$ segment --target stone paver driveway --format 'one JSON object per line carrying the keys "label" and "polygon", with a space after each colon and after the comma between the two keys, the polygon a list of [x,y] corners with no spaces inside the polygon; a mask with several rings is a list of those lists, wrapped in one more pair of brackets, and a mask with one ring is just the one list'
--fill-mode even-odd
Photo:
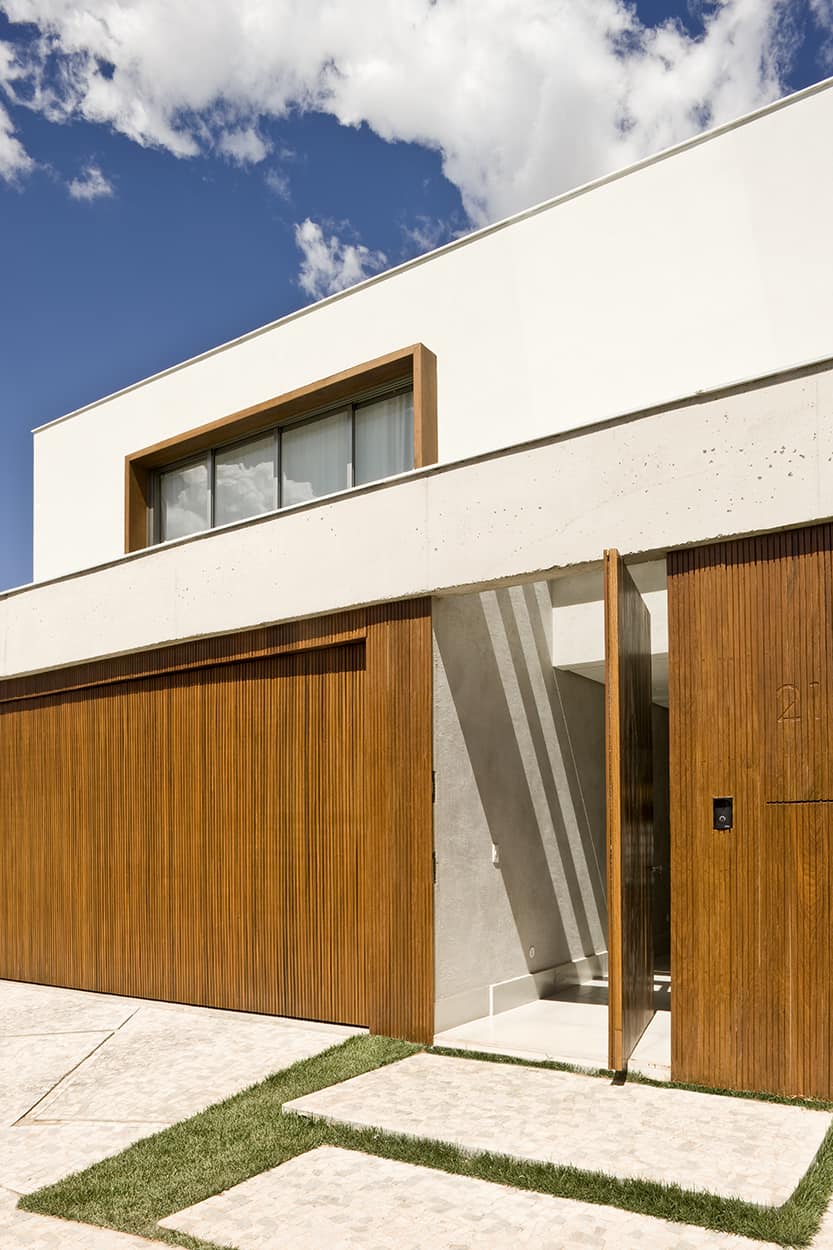
{"label": "stone paver driveway", "polygon": [[672,1223],[611,1208],[512,1189],[485,1181],[323,1146],[160,1222],[162,1226],[241,1250],[421,1250],[646,1250],[776,1250],[762,1242]]}
{"label": "stone paver driveway", "polygon": [[455,1144],[471,1151],[487,1151],[630,1178],[648,1179],[767,1205],[780,1205],[788,1198],[812,1162],[831,1123],[830,1113],[792,1106],[629,1083],[618,1087],[606,1080],[560,1071],[419,1053],[406,1060],[292,1101],[284,1109],[310,1116]]}
{"label": "stone paver driveway", "polygon": [[19,1196],[85,1167],[240,1090],[287,1065],[320,1052],[359,1030],[255,1015],[149,1002],[0,980],[0,1249],[61,1246],[82,1248],[147,1246],[151,1243],[14,1211]]}
{"label": "stone paver driveway", "polygon": [[[240,1250],[409,1250],[625,1250],[777,1250],[774,1246],[742,1237],[638,1215],[612,1208],[510,1189],[501,1185],[331,1147],[321,1147],[160,1222],[162,1226]],[[811,1250],[833,1250],[833,1212],[829,1208]]]}
{"label": "stone paver driveway", "polygon": [[[77,1170],[358,1031],[353,1029],[0,982],[0,1250],[137,1250],[163,1243],[16,1211],[18,1195]],[[616,1171],[593,1153],[605,1139],[628,1130],[640,1173],[648,1156],[665,1164],[689,1186],[757,1194],[758,1201],[781,1201],[811,1160],[831,1117],[824,1113],[632,1085],[621,1088],[569,1074],[421,1054],[287,1105],[312,1114],[540,1158],[555,1157]],[[772,1250],[761,1243],[580,1202],[558,1199],[331,1147],[321,1147],[162,1221],[163,1226],[242,1250],[463,1250],[511,1250],[526,1246],[549,1250]],[[812,1250],[833,1250],[833,1212],[829,1212]]]}

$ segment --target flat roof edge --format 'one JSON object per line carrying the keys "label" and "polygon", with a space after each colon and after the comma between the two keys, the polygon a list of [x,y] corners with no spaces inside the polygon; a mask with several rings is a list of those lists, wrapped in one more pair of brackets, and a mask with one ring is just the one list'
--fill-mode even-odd
{"label": "flat roof edge", "polygon": [[754,121],[833,88],[833,75],[819,82],[771,102],[730,121],[702,132],[631,164],[620,168],[467,234],[344,289],[293,311],[279,318],[150,375],[33,428],[31,433],[35,435],[163,378],[232,348],[419,266],[561,205],[745,126]]}

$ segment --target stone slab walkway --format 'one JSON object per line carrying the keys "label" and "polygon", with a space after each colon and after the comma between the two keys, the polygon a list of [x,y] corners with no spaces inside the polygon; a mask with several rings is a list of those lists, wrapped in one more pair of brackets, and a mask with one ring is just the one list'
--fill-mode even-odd
{"label": "stone slab walkway", "polygon": [[15,1210],[19,1194],[0,1188],[0,1250],[152,1250],[167,1244],[149,1240],[103,1228],[94,1227]]}
{"label": "stone slab walkway", "polygon": [[510,1189],[500,1185],[331,1147],[321,1147],[160,1222],[161,1226],[241,1250],[419,1250],[617,1250],[775,1250],[761,1242],[672,1223],[611,1208]]}
{"label": "stone slab walkway", "polygon": [[116,1234],[43,1218],[13,1210],[18,1197],[84,1168],[260,1080],[271,1073],[324,1050],[360,1030],[271,1017],[131,999],[0,980],[0,1250],[20,1246],[114,1247],[150,1244],[137,1238],[115,1240]]}
{"label": "stone slab walkway", "polygon": [[629,1083],[618,1087],[606,1080],[557,1071],[420,1053],[404,1060],[286,1104],[285,1110],[357,1126],[370,1126],[400,1134],[452,1143],[471,1151],[493,1151],[519,1158],[569,1165],[621,1177],[649,1179],[766,1205],[780,1205],[789,1196],[812,1161],[832,1120],[829,1113],[756,1101]]}

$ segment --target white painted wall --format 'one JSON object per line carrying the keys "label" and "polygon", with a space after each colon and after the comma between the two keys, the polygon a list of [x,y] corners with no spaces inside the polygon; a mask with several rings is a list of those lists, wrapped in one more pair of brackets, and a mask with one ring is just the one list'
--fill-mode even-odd
{"label": "white painted wall", "polygon": [[0,596],[0,676],[35,671],[194,637],[309,616],[371,602],[526,579],[600,560],[604,547],[615,545],[626,556],[660,551],[671,546],[816,521],[833,516],[833,367],[733,394],[646,415],[460,465],[422,470],[404,481],[363,489],[327,503],[311,505],[130,556],[97,569]]}
{"label": "white painted wall", "polygon": [[[833,83],[709,137],[398,270],[42,429],[35,437],[35,576],[39,581],[118,557],[123,543],[123,457],[142,447],[415,341],[422,341],[439,356],[439,458],[452,461],[833,354],[830,292],[833,287],[833,165],[828,156],[833,122]],[[230,571],[236,562],[237,539],[215,546]],[[647,449],[641,479],[646,489],[653,476],[652,449]],[[365,505],[338,504],[338,517],[364,515]],[[265,528],[257,530],[264,564],[273,556]],[[318,533],[330,512],[299,524]],[[663,507],[663,482],[658,482],[657,508]],[[421,494],[423,486],[405,489],[409,499]]]}
{"label": "white painted wall", "polygon": [[[605,636],[603,571],[600,567],[559,577],[552,582],[553,646],[553,663],[557,667],[601,683],[605,682]],[[668,619],[666,577],[666,564],[664,560],[641,563],[630,563],[629,570],[650,614],[652,665],[652,695],[654,702],[668,706]]]}

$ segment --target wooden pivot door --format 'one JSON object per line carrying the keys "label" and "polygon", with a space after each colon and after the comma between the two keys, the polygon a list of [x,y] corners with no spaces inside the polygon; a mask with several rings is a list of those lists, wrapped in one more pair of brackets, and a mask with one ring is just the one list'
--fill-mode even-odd
{"label": "wooden pivot door", "polygon": [[373,1030],[425,1042],[433,1035],[433,989],[430,603],[424,600],[201,642],[0,684],[0,977],[127,995],[368,1026]]}
{"label": "wooden pivot door", "polygon": [[[725,1087],[829,1099],[833,1096],[833,579],[833,527],[825,525],[668,554],[672,888],[672,1075],[677,1079]],[[732,800],[730,818],[722,828],[714,799]]]}
{"label": "wooden pivot door", "polygon": [[606,657],[606,801],[609,980],[609,1068],[623,1072],[636,1045],[653,1015],[653,964],[651,872],[653,857],[652,706],[650,615],[618,551],[607,550],[604,559]]}

